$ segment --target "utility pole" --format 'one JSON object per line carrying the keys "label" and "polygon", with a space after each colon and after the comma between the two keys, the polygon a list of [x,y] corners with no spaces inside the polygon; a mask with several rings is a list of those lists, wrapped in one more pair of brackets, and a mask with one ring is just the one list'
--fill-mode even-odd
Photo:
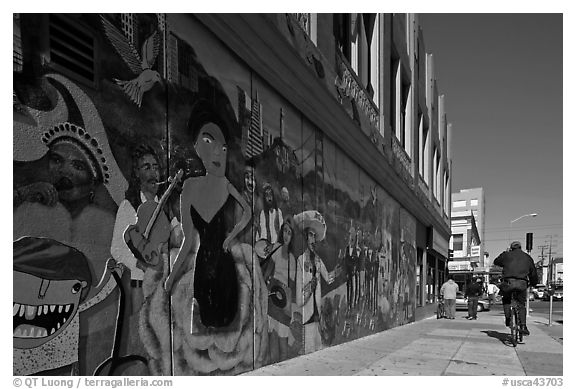
{"label": "utility pole", "polygon": [[547,248],[547,245],[538,246],[538,249],[541,249],[541,254],[538,256],[540,265],[540,270],[541,270],[539,279],[539,283],[544,284],[545,284],[547,280],[547,273],[545,274],[546,278],[544,278],[544,267],[545,269],[544,262],[545,257],[544,253],[544,249]]}
{"label": "utility pole", "polygon": [[552,263],[551,259],[552,249],[552,235],[550,235],[550,240],[548,258],[549,259],[548,264],[548,285],[547,285],[549,297],[549,321],[548,326],[551,326],[552,321],[553,303],[553,293],[551,281],[552,279]]}

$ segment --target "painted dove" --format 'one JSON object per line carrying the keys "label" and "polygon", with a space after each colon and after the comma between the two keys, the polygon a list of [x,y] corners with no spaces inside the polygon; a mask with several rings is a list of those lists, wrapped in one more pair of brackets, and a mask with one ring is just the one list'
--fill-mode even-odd
{"label": "painted dove", "polygon": [[154,31],[143,43],[141,51],[141,58],[133,45],[122,32],[103,16],[100,17],[107,37],[129,68],[137,77],[129,81],[113,79],[124,91],[134,103],[140,107],[141,105],[143,94],[152,88],[156,82],[161,82],[161,78],[158,72],[151,69],[159,52],[160,42],[158,31]]}

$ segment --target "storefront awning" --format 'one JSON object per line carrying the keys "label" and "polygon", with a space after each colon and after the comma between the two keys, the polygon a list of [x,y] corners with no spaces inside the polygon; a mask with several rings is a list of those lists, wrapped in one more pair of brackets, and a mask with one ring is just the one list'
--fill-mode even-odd
{"label": "storefront awning", "polygon": [[473,263],[469,261],[452,261],[448,262],[448,269],[451,273],[458,272],[469,272],[473,271],[475,267]]}

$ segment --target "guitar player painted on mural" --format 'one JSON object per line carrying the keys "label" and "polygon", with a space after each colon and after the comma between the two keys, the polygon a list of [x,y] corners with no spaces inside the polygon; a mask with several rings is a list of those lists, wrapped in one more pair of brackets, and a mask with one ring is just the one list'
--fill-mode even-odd
{"label": "guitar player painted on mural", "polygon": [[124,239],[124,233],[129,226],[137,223],[137,210],[140,205],[148,201],[158,202],[158,191],[160,179],[160,168],[158,155],[153,148],[147,145],[140,145],[132,152],[132,168],[129,180],[129,186],[125,194],[125,199],[120,203],[116,218],[112,240],[111,253],[116,260],[126,266],[130,275],[130,282],[127,291],[130,296],[131,312],[136,313],[143,304],[142,284],[144,275],[144,267],[138,261]]}

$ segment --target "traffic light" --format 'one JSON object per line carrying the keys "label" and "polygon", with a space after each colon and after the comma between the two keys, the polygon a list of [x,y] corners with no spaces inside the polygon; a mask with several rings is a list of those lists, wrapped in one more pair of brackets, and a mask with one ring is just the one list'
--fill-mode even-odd
{"label": "traffic light", "polygon": [[531,251],[533,247],[533,233],[527,233],[526,236],[526,249],[527,251]]}
{"label": "traffic light", "polygon": [[449,249],[448,252],[449,256],[449,260],[453,260],[453,251],[454,251],[453,249]]}

